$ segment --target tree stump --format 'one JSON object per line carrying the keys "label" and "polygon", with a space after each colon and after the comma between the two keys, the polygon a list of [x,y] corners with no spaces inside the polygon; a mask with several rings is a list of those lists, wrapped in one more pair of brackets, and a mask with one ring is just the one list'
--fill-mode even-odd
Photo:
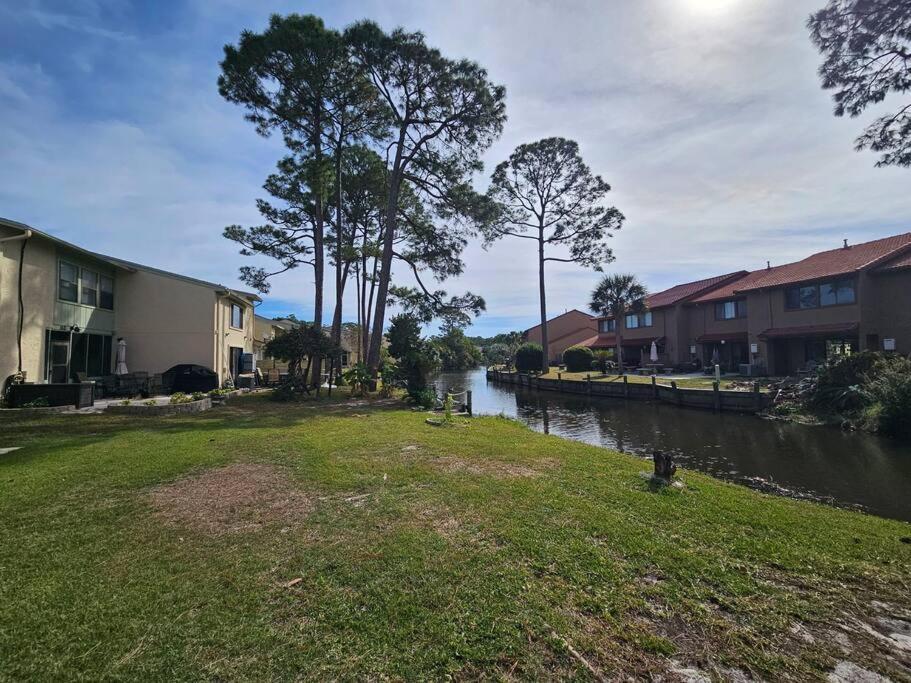
{"label": "tree stump", "polygon": [[653,451],[654,471],[654,477],[669,482],[671,481],[677,470],[676,464],[674,463],[672,454],[667,453],[663,453],[659,451]]}

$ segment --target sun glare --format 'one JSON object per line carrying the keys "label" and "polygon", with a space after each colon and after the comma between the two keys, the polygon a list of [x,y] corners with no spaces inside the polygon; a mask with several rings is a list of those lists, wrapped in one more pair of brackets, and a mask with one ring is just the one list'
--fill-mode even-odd
{"label": "sun glare", "polygon": [[689,10],[696,13],[711,15],[721,14],[733,8],[738,2],[738,0],[681,0],[681,3]]}

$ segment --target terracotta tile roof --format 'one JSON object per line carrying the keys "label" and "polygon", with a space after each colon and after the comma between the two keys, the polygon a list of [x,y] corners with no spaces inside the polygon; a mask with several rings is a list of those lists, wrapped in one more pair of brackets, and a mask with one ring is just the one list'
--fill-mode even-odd
{"label": "terracotta tile roof", "polygon": [[899,257],[887,262],[876,269],[877,272],[885,272],[904,269],[907,268],[911,268],[911,249]]}
{"label": "terracotta tile roof", "polygon": [[649,309],[653,309],[672,305],[691,298],[708,290],[724,284],[730,280],[736,279],[746,274],[745,270],[678,285],[668,289],[648,296],[645,303]]}
{"label": "terracotta tile roof", "polygon": [[[571,315],[573,314],[580,315],[586,318],[594,324],[596,317],[586,313],[577,309],[572,309],[547,320],[548,325],[553,322],[565,316]],[[540,328],[540,323],[525,330],[522,334],[527,334],[534,330]]]}
{"label": "terracotta tile roof", "polygon": [[598,334],[580,342],[579,342],[578,346],[582,346],[592,348],[610,347],[613,348],[616,344],[616,335],[612,334]]}
{"label": "terracotta tile roof", "polygon": [[[887,262],[881,269],[905,267],[911,266],[911,232],[818,253],[796,262],[750,272],[741,277],[691,300],[692,303],[702,303],[732,298],[752,290],[771,287],[777,287],[855,272],[862,269]],[[895,255],[900,257],[889,262]]]}
{"label": "terracotta tile roof", "polygon": [[857,331],[859,323],[845,322],[847,323],[837,323],[790,327],[772,328],[766,330],[759,334],[759,337],[764,339],[771,338],[794,337],[819,335],[835,333],[845,333]]}

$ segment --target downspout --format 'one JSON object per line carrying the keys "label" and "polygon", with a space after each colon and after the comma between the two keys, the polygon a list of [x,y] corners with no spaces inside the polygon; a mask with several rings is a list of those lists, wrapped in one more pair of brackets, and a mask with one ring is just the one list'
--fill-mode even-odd
{"label": "downspout", "polygon": [[24,272],[24,259],[26,248],[28,241],[33,235],[32,230],[25,230],[23,234],[4,238],[0,238],[0,243],[22,240],[19,257],[18,270],[17,301],[18,309],[17,332],[17,352],[18,356],[17,371],[20,377],[23,371],[22,346],[22,334],[24,322],[23,274]]}

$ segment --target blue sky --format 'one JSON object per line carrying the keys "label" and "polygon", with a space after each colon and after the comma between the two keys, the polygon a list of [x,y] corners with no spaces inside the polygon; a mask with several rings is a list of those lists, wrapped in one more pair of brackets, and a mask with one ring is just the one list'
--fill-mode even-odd
{"label": "blue sky", "polygon": [[[248,262],[220,234],[225,224],[257,222],[254,202],[281,151],[278,141],[259,138],[238,108],[221,100],[215,85],[223,44],[236,41],[241,29],[262,29],[271,12],[314,12],[339,29],[359,17],[420,30],[448,55],[476,59],[507,89],[508,122],[503,137],[486,153],[487,173],[518,144],[554,134],[577,139],[587,162],[614,187],[610,199],[628,218],[613,244],[617,260],[607,269],[635,272],[655,291],[682,281],[797,259],[811,252],[911,229],[911,170],[873,168],[874,155],[853,152],[852,141],[879,109],[857,120],[836,119],[815,73],[819,60],[803,24],[823,0],[673,0],[544,2],[539,0],[436,2],[305,2],[73,0],[62,2],[27,1],[0,5],[0,215],[28,223],[95,250],[235,286],[238,266]],[[511,240],[484,250],[474,243],[467,251],[465,276],[444,285],[451,293],[468,289],[484,295],[489,307],[471,332],[485,334],[534,325],[538,307],[534,254],[524,240]],[[556,263],[548,273],[549,312],[584,306],[598,274]],[[303,269],[276,279],[262,312],[309,315],[313,274]]]}

